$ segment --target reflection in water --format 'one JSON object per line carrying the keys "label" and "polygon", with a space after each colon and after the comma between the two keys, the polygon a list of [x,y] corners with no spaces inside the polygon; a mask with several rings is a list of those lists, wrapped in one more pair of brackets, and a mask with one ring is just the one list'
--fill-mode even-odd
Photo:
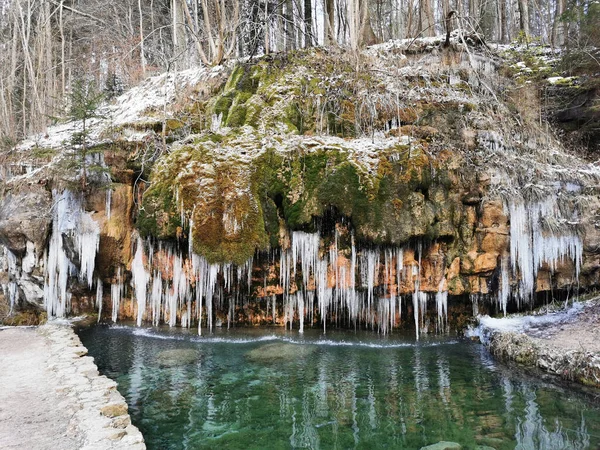
{"label": "reflection in water", "polygon": [[[582,397],[528,378],[496,365],[478,344],[454,341],[400,345],[398,341],[375,339],[355,345],[347,337],[341,346],[330,334],[326,343],[305,337],[303,343],[273,338],[266,341],[246,336],[192,339],[182,335],[160,335],[161,339],[137,335],[127,328],[115,329],[97,328],[83,332],[82,338],[103,372],[117,380],[121,391],[128,399],[133,420],[143,430],[149,449],[258,448],[335,448],[419,448],[442,440],[458,442],[466,448],[485,445],[498,449],[591,449],[600,446],[600,416],[598,407]],[[167,367],[157,363],[157,356],[162,350],[193,349],[199,354],[196,361],[171,361]]]}

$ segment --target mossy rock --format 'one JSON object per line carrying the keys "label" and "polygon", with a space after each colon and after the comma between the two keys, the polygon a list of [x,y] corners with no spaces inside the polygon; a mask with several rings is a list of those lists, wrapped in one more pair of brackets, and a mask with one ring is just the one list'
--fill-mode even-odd
{"label": "mossy rock", "polygon": [[247,111],[247,107],[243,104],[238,104],[233,106],[232,106],[227,117],[226,125],[230,127],[238,127],[243,126],[246,122]]}
{"label": "mossy rock", "polygon": [[263,363],[270,363],[291,362],[309,356],[317,350],[317,346],[303,344],[279,343],[269,343],[253,349],[246,353],[246,358],[252,362]]}
{"label": "mossy rock", "polygon": [[189,348],[187,349],[170,349],[159,352],[156,357],[156,363],[161,367],[175,367],[187,365],[195,363],[198,361],[199,357],[198,350]]}
{"label": "mossy rock", "polygon": [[164,183],[153,183],[149,189],[144,193],[142,205],[137,216],[136,225],[142,237],[155,237],[161,239],[172,239],[177,238],[182,226],[180,216],[171,187]]}

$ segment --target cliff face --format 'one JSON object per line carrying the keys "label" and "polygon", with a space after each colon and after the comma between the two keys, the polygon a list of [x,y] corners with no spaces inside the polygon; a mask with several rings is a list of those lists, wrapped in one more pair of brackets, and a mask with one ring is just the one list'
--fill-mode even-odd
{"label": "cliff face", "polygon": [[50,316],[99,308],[103,317],[210,327],[220,323],[287,323],[293,327],[316,323],[372,327],[385,332],[403,322],[418,330],[447,329],[449,307],[455,320],[472,313],[471,306],[503,310],[529,305],[540,294],[595,289],[600,282],[599,168],[568,153],[539,122],[533,88],[500,75],[503,60],[486,52],[456,43],[443,51],[433,39],[382,44],[359,55],[331,54],[321,50],[264,58],[224,68],[191,71],[154,77],[113,102],[91,126],[90,184],[84,193],[74,189],[81,167],[66,169],[77,149],[65,144],[78,124],[55,125],[45,136],[22,143],[6,159],[0,220],[0,242],[4,245],[3,281],[6,303],[16,310],[26,304],[44,306]]}

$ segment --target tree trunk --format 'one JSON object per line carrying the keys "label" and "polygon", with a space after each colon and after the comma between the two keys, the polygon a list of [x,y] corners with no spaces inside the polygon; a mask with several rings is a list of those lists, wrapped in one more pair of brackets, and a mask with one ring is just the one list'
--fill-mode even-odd
{"label": "tree trunk", "polygon": [[520,30],[524,39],[527,43],[529,40],[529,19],[528,0],[518,0],[518,5],[520,17]]}
{"label": "tree trunk", "polygon": [[554,0],[556,1],[554,18],[552,28],[551,43],[553,47],[558,47],[564,45],[564,25],[562,21],[561,22],[561,17],[565,10],[565,0]]}
{"label": "tree trunk", "polygon": [[421,0],[419,10],[419,33],[423,36],[428,37],[435,36],[435,29],[434,24],[433,11],[431,3],[431,0]]}
{"label": "tree trunk", "polygon": [[173,59],[173,63],[175,70],[179,70],[183,68],[181,61],[181,58],[185,50],[185,37],[184,18],[183,7],[179,3],[180,0],[172,0],[172,9],[171,7],[172,21]]}
{"label": "tree trunk", "polygon": [[[479,23],[480,13],[479,6],[479,2],[476,0],[469,0],[468,4],[469,10],[469,22],[474,31],[475,30],[477,30]],[[472,31],[473,30],[468,30],[468,31]]]}
{"label": "tree trunk", "polygon": [[325,0],[325,15],[324,19],[325,31],[325,45],[332,45],[337,42],[335,36],[335,15],[334,0]]}
{"label": "tree trunk", "polygon": [[508,27],[507,4],[507,0],[499,0],[500,8],[500,43],[506,43],[508,38]]}
{"label": "tree trunk", "polygon": [[376,44],[378,41],[377,37],[374,32],[371,22],[370,17],[370,13],[369,4],[368,0],[360,0],[361,22],[361,29],[360,46],[367,46]]}
{"label": "tree trunk", "polygon": [[142,77],[145,78],[146,74],[146,64],[144,46],[143,18],[142,4],[141,1],[143,0],[138,0],[139,24],[140,48],[140,61],[142,73]]}
{"label": "tree trunk", "polygon": [[305,36],[304,35],[305,42],[305,47],[310,47],[313,45],[313,41],[312,24],[313,24],[312,17],[312,0],[304,0],[304,16]]}
{"label": "tree trunk", "polygon": [[276,46],[276,50],[282,52],[285,48],[285,33],[284,10],[284,6],[282,1],[279,0],[277,8],[277,18],[276,23],[277,23]]}
{"label": "tree trunk", "polygon": [[413,0],[408,0],[408,13],[407,22],[406,33],[406,37],[413,37],[413,33],[414,11],[414,7]]}
{"label": "tree trunk", "polygon": [[294,29],[293,4],[293,0],[285,0],[285,13],[284,17],[285,33],[285,50],[289,51],[294,49],[295,40]]}

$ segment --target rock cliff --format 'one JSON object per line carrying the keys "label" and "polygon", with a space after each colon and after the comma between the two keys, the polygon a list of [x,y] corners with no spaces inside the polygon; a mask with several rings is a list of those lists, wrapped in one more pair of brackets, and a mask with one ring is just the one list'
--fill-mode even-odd
{"label": "rock cliff", "polygon": [[224,67],[164,74],[150,79],[103,107],[101,118],[92,119],[86,166],[89,182],[83,192],[78,181],[82,167],[71,163],[79,151],[69,137],[80,127],[76,122],[57,124],[46,133],[21,143],[4,159],[0,224],[5,309],[13,311],[34,305],[54,316],[96,309],[106,320],[126,319],[204,328],[227,323],[338,326],[365,326],[385,332],[401,324],[423,331],[444,330],[459,324],[477,308],[500,311],[523,308],[541,298],[549,299],[597,288],[600,282],[600,201],[598,196],[599,166],[567,152],[540,118],[535,85],[516,82],[502,57],[484,47],[474,47],[455,35],[451,47],[442,49],[440,38],[399,41],[371,47],[359,55],[317,49],[236,62]]}

